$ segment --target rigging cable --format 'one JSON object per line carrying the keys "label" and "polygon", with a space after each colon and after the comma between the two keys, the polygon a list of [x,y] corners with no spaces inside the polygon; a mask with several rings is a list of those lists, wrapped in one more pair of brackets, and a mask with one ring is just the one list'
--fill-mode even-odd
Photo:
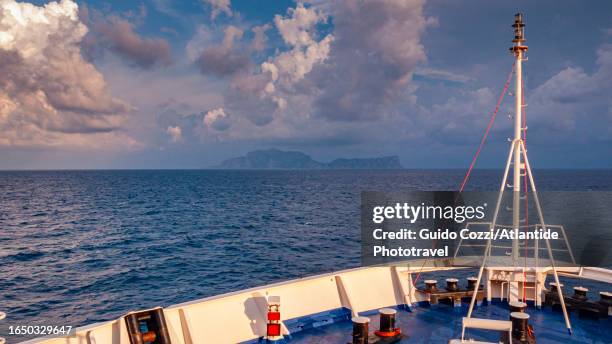
{"label": "rigging cable", "polygon": [[514,72],[515,63],[513,63],[512,68],[509,74],[506,82],[498,100],[494,111],[488,125],[482,138],[479,146],[473,158],[469,168],[461,184],[459,192],[463,192],[471,174],[473,168],[485,143],[491,128],[498,112],[505,95],[507,91]]}
{"label": "rigging cable", "polygon": [[[514,71],[515,63],[513,63],[511,70],[506,81],[503,89],[499,97],[495,108],[479,146],[467,172],[461,184],[459,192],[463,192],[464,188],[468,181],[472,170],[485,143],[488,136],[505,95],[507,91],[513,75]],[[426,258],[413,282],[414,287],[415,286],[420,277],[423,270],[428,260]]]}

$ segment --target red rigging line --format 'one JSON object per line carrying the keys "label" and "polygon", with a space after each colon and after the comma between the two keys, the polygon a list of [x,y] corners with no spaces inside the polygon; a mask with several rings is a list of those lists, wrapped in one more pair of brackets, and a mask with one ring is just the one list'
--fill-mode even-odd
{"label": "red rigging line", "polygon": [[512,68],[509,74],[506,82],[498,100],[494,111],[482,138],[479,146],[473,158],[469,168],[461,184],[459,192],[463,191],[468,181],[475,164],[484,145],[488,136],[500,107],[505,95],[507,91],[513,75],[514,71],[515,63],[513,63]]}
{"label": "red rigging line", "polygon": [[427,261],[427,258],[423,263],[423,264],[420,269],[420,270],[415,278],[415,280],[413,282],[413,286],[416,286],[417,281],[418,281],[422,272]]}
{"label": "red rigging line", "polygon": [[[502,102],[507,91],[513,75],[514,71],[515,63],[513,63],[512,67],[499,98],[491,118],[488,124],[485,132],[479,146],[467,172],[461,184],[459,192],[462,192],[469,179],[472,170],[485,143],[493,124]],[[413,282],[414,287],[415,286],[420,277],[426,263],[428,259],[425,260]]]}

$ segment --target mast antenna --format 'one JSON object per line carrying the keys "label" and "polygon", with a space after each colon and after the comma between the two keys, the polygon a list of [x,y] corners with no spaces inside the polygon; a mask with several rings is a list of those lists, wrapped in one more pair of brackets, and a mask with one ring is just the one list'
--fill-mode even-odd
{"label": "mast antenna", "polygon": [[[547,228],[544,218],[527,154],[525,143],[522,136],[523,128],[522,118],[524,105],[523,98],[522,63],[524,59],[524,53],[529,49],[525,44],[523,13],[517,13],[514,17],[514,33],[513,46],[509,48],[515,57],[515,92],[514,137],[511,141],[510,149],[491,224],[491,230],[496,229],[501,204],[509,175],[510,166],[513,166],[513,184],[507,186],[513,189],[512,228],[518,238],[520,228],[526,226],[521,226],[520,206],[521,194],[521,177],[528,177],[530,189],[534,199],[539,221],[536,228]],[[491,254],[491,238],[487,243],[477,279],[476,285],[480,285],[487,259]],[[555,281],[559,286],[559,279],[550,243],[546,238],[545,242]],[[516,269],[520,253],[518,240],[514,239],[512,243],[512,267],[507,267],[512,270]],[[560,288],[558,290],[566,326],[571,335],[571,326],[562,292]],[[535,267],[532,269],[534,273],[538,273],[539,246],[536,239],[534,253]],[[466,318],[471,318],[476,299],[476,292],[472,297]],[[527,193],[529,190],[526,185],[524,192]]]}
{"label": "mast antenna", "polygon": [[[513,228],[518,234],[520,226],[521,217],[520,215],[521,177],[523,173],[526,173],[525,169],[525,165],[522,159],[521,152],[523,123],[522,121],[523,109],[522,64],[524,52],[528,51],[528,47],[524,44],[525,40],[524,31],[525,26],[522,13],[516,13],[514,19],[514,38],[512,41],[514,44],[510,49],[515,56],[515,93],[514,134],[514,138],[512,142],[514,148],[513,155],[513,182],[512,186],[513,190]],[[513,242],[512,256],[513,264],[516,265],[519,258],[519,242],[516,238]]]}

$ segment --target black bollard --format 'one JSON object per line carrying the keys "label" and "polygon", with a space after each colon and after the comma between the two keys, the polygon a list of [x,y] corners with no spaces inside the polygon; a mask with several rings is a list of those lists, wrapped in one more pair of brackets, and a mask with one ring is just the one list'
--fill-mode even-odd
{"label": "black bollard", "polygon": [[474,290],[476,289],[476,285],[477,279],[476,277],[468,277],[467,279],[468,285],[467,289],[470,290]]}
{"label": "black bollard", "polygon": [[379,310],[380,317],[379,332],[384,333],[391,333],[395,331],[396,313],[398,312],[394,309],[388,308],[384,308]]}
{"label": "black bollard", "polygon": [[509,303],[509,308],[511,313],[516,312],[524,312],[527,306],[527,304],[523,302],[519,301],[514,301]]}
{"label": "black bollard", "polygon": [[352,318],[353,327],[353,331],[352,336],[353,339],[352,344],[368,344],[369,329],[369,325],[370,319],[366,317],[358,316]]}
{"label": "black bollard", "polygon": [[588,299],[587,295],[588,289],[580,286],[576,287],[574,287],[574,295],[572,296],[575,300],[576,299],[584,301]]}
{"label": "black bollard", "polygon": [[612,316],[612,293],[608,292],[600,292],[600,299],[599,303],[603,305],[608,307],[608,315],[611,316]]}
{"label": "black bollard", "polygon": [[513,338],[522,342],[528,341],[528,322],[530,317],[527,313],[519,312],[514,312],[510,314],[510,318],[512,322],[512,330]]}
{"label": "black bollard", "polygon": [[600,292],[600,303],[605,304],[612,305],[612,293],[608,292]]}
{"label": "black bollard", "polygon": [[446,284],[447,282],[446,289],[448,291],[457,291],[458,289],[458,280],[455,278],[450,278],[446,279]]}
{"label": "black bollard", "polygon": [[557,283],[553,282],[549,283],[549,284],[551,292],[556,293],[560,292],[559,291],[558,289],[561,288],[559,289],[562,289],[564,285],[561,282],[558,286],[559,288],[558,288],[557,287]]}
{"label": "black bollard", "polygon": [[437,286],[437,281],[435,280],[426,280],[424,281],[426,289],[425,290],[429,292],[436,292],[438,291]]}

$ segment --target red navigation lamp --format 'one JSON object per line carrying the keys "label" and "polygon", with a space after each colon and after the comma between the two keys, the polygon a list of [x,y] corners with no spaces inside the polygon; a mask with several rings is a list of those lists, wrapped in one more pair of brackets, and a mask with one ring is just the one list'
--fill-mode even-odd
{"label": "red navigation lamp", "polygon": [[280,336],[281,332],[281,328],[279,323],[268,323],[267,326],[267,336],[270,337],[275,337]]}
{"label": "red navigation lamp", "polygon": [[267,330],[266,335],[269,340],[273,340],[281,336],[281,326],[280,319],[281,321],[280,310],[280,296],[269,296],[268,299],[267,325]]}

